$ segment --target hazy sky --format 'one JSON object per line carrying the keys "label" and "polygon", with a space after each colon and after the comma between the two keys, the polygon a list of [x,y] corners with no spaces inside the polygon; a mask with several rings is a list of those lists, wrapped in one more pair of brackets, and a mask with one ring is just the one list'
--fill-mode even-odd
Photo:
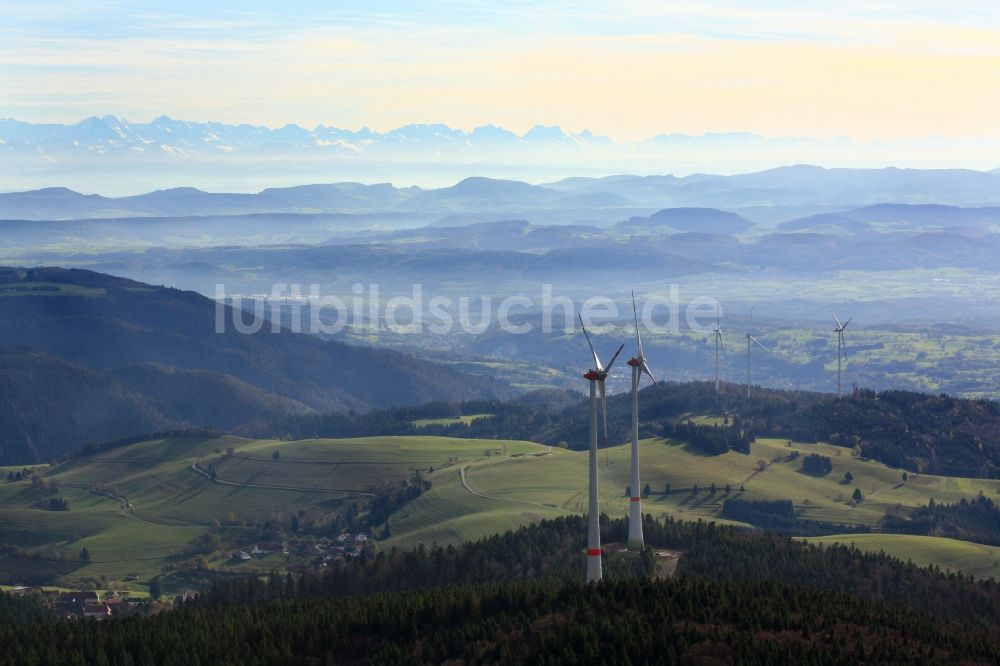
{"label": "hazy sky", "polygon": [[467,130],[490,122],[520,132],[536,124],[558,124],[571,131],[589,129],[622,141],[671,132],[752,131],[767,136],[848,136],[860,140],[909,138],[937,134],[953,137],[1000,137],[1000,10],[995,1],[790,1],[486,2],[470,1],[434,2],[225,2],[180,0],[168,3],[52,1],[0,3],[0,116],[30,121],[74,122],[86,116],[110,113],[143,122],[161,114],[187,119],[279,125],[292,122],[311,128],[318,124],[382,130],[414,122],[441,122]]}

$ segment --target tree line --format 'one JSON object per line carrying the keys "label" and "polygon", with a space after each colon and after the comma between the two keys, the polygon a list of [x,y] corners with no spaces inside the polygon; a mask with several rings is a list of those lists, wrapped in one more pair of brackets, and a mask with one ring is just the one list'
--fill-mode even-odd
{"label": "tree line", "polygon": [[970,500],[964,499],[954,504],[935,503],[932,499],[928,505],[917,509],[908,517],[889,512],[880,523],[884,532],[931,536],[946,537],[996,546],[1000,546],[1000,508],[988,497],[981,495]]}
{"label": "tree line", "polygon": [[[859,455],[914,472],[990,478],[1000,478],[1000,404],[990,400],[957,398],[911,392],[858,390],[842,398],[816,392],[757,389],[748,400],[738,385],[724,384],[718,398],[711,382],[668,383],[643,389],[640,405],[640,437],[674,437],[686,439],[703,452],[715,455],[729,450],[748,451],[750,442],[762,436],[809,442],[822,441],[853,450]],[[503,401],[435,402],[420,406],[356,413],[295,416],[262,426],[246,434],[295,438],[423,434],[475,438],[521,439],[584,450],[588,444],[586,400],[567,407],[546,401]],[[631,425],[630,397],[623,394],[608,397],[608,430],[621,435],[615,441],[623,441]],[[422,418],[445,418],[475,414],[490,414],[473,422],[416,426],[414,422]],[[688,414],[720,414],[723,425],[689,424]],[[825,461],[809,460],[809,473],[824,474]]]}

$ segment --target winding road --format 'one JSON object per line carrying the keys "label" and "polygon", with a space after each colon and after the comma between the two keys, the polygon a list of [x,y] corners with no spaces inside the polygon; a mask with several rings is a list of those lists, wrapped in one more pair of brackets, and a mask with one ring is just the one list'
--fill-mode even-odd
{"label": "winding road", "polygon": [[516,499],[506,498],[502,498],[481,493],[471,488],[466,477],[466,471],[469,466],[467,465],[462,467],[458,470],[461,483],[464,489],[472,495],[490,500],[506,502],[516,503],[556,510],[565,512],[571,514],[576,513],[559,506]]}

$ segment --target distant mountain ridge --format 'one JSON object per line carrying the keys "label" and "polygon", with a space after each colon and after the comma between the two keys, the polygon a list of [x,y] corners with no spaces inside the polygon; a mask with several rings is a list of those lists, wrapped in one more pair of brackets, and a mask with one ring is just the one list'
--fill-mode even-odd
{"label": "distant mountain ridge", "polygon": [[892,204],[886,203],[868,206],[833,214],[822,214],[788,221],[777,225],[777,229],[783,231],[817,230],[826,227],[837,228],[843,231],[858,233],[874,229],[875,224],[886,230],[913,230],[932,229],[953,230],[970,229],[989,230],[995,226],[1000,226],[1000,207],[960,207],[937,204]]}
{"label": "distant mountain ridge", "polygon": [[367,213],[410,211],[445,214],[462,212],[549,209],[617,208],[631,206],[631,201],[610,192],[566,192],[518,181],[469,177],[450,187],[428,190],[414,187],[398,188],[388,183],[369,185],[348,182],[265,189],[257,193],[212,193],[189,187],[159,190],[139,195],[114,198],[93,194],[82,194],[66,188],[51,188],[22,192],[0,193],[0,220],[55,220],[144,217],[231,215],[258,213]]}
{"label": "distant mountain ridge", "polygon": [[[1000,172],[961,170],[871,169],[826,169],[805,164],[731,176],[697,174],[684,177],[623,175],[601,178],[575,177],[540,185],[520,181],[472,176],[442,188],[397,187],[389,183],[342,182],[266,188],[256,193],[208,192],[192,187],[179,187],[123,197],[83,194],[61,186],[0,194],[0,220],[45,220],[269,214],[409,214],[489,221],[499,215],[544,214],[559,223],[587,223],[591,220],[625,219],[640,210],[643,215],[665,209],[690,209],[685,216],[695,215],[697,209],[716,209],[757,222],[781,223],[793,217],[780,211],[795,211],[801,216],[855,210],[856,221],[889,221],[892,215],[936,217],[958,206],[968,223],[995,219],[1000,209]],[[745,225],[732,217],[718,229],[696,229],[717,233]]]}

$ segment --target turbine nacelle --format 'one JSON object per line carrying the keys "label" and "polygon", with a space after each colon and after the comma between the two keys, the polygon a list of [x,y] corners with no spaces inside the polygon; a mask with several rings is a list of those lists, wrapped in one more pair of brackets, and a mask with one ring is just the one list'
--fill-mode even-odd
{"label": "turbine nacelle", "polygon": [[632,292],[632,297],[635,325],[637,352],[637,356],[632,358],[627,363],[631,366],[640,368],[639,379],[643,373],[648,375],[655,385],[659,383],[653,375],[645,358],[638,323],[637,310],[635,301],[634,292]]}

